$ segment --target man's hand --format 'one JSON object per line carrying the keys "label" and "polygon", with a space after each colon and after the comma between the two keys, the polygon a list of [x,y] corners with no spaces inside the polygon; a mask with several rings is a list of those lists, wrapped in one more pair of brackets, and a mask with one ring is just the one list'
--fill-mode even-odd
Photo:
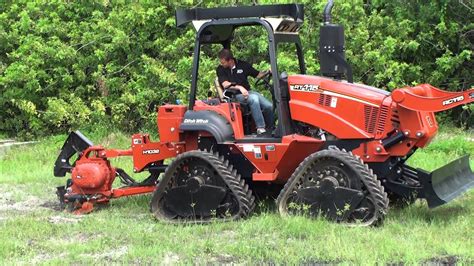
{"label": "man's hand", "polygon": [[[234,85],[233,88],[237,89],[241,92],[245,99],[247,99],[249,94],[248,90],[244,87],[240,85]],[[227,89],[233,85],[234,84],[228,81],[225,81],[222,83],[223,87]]]}
{"label": "man's hand", "polygon": [[235,86],[238,88],[246,100],[248,98],[249,94],[248,90],[244,87],[239,85]]}
{"label": "man's hand", "polygon": [[223,83],[221,84],[224,89],[226,89],[232,85],[232,83],[228,81],[223,81],[225,82],[221,82]]}
{"label": "man's hand", "polygon": [[269,73],[271,74],[272,73],[270,69],[268,70],[259,72],[259,73],[256,78],[259,79],[263,77]]}

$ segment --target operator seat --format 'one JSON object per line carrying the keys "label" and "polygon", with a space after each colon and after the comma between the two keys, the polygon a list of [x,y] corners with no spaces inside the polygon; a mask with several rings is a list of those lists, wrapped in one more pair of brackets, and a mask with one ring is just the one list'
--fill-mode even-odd
{"label": "operator seat", "polygon": [[216,92],[216,93],[218,97],[221,101],[222,102],[224,102],[225,101],[224,96],[223,88],[222,87],[217,77],[214,81],[214,85]]}
{"label": "operator seat", "polygon": [[[233,93],[229,91],[223,89],[217,77],[214,81],[214,85],[216,92],[217,95],[221,102],[238,102],[236,98],[235,97],[235,93]],[[251,118],[251,112],[250,108],[247,103],[243,103],[239,102],[240,103],[242,116],[244,130],[244,134],[250,134],[251,130],[251,124],[250,126]]]}

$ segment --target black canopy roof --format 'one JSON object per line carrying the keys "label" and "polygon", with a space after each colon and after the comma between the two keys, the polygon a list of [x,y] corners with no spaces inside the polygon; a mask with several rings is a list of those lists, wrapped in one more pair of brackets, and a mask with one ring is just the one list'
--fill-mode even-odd
{"label": "black canopy roof", "polygon": [[302,23],[304,19],[304,6],[301,4],[280,4],[276,5],[245,6],[235,7],[206,8],[180,9],[176,10],[176,27],[185,27],[189,22],[203,20],[233,19],[242,18],[251,18],[274,17],[290,17],[297,22]]}

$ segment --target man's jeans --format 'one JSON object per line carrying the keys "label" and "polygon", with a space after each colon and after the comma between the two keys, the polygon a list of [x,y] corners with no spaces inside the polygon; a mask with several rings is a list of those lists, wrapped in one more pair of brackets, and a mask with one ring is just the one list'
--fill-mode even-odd
{"label": "man's jeans", "polygon": [[249,95],[246,101],[241,93],[235,96],[239,102],[245,102],[249,105],[251,112],[253,118],[257,128],[264,128],[269,127],[267,128],[273,127],[274,119],[273,107],[271,102],[267,100],[264,96],[257,92],[253,91],[249,91]]}

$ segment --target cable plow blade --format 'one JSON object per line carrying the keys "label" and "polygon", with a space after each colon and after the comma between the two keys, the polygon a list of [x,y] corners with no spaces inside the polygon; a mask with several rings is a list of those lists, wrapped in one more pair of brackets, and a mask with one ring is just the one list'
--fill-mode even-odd
{"label": "cable plow blade", "polygon": [[471,169],[469,163],[469,155],[466,155],[430,173],[418,168],[418,175],[423,186],[422,192],[423,196],[427,200],[429,208],[434,208],[444,204],[456,198],[474,186],[474,174]]}
{"label": "cable plow blade", "polygon": [[71,164],[69,161],[71,157],[73,157],[76,153],[79,154],[83,151],[89,147],[93,146],[93,143],[79,131],[75,131],[70,133],[64,144],[58,157],[55,162],[54,171],[54,176],[61,177],[65,177],[66,173],[71,171],[75,163],[75,162]]}

